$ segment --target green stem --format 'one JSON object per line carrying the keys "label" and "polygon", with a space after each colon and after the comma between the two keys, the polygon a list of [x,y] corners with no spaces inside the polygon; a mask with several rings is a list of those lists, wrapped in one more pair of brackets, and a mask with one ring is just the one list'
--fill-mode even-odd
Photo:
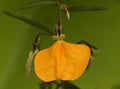
{"label": "green stem", "polygon": [[60,17],[61,9],[61,3],[58,1],[60,0],[58,0],[56,5],[57,7],[57,17]]}

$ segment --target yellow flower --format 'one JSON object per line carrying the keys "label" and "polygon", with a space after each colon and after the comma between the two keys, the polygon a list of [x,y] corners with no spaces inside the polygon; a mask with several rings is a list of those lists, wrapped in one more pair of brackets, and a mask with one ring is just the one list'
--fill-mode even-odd
{"label": "yellow flower", "polygon": [[87,46],[83,44],[75,44],[66,42],[63,40],[57,40],[52,46],[46,49],[44,49],[37,53],[36,57],[35,55],[34,66],[35,72],[38,77],[42,80],[46,82],[48,82],[56,80],[74,80],[79,78],[85,70],[88,64],[90,56],[90,48]]}

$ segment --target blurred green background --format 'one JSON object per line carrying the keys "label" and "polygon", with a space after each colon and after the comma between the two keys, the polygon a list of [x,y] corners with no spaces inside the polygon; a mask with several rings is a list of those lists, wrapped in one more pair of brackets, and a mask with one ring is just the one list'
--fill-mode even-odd
{"label": "blurred green background", "polygon": [[[93,59],[90,67],[88,71],[84,72],[84,73],[78,80],[72,81],[75,85],[79,86],[82,89],[110,89],[115,85],[120,83],[120,29],[120,0],[65,0],[67,1],[69,5],[76,5],[97,6],[102,6],[107,8],[107,10],[103,11],[98,11],[78,12],[71,13],[71,19],[68,21],[66,18],[66,16],[63,12],[62,17],[62,22],[64,30],[64,32],[66,36],[66,41],[74,43],[81,40],[85,40],[96,46],[100,49],[100,51],[96,56],[94,61]],[[32,66],[32,75],[30,78],[26,77],[25,70],[25,66],[27,59],[29,51],[32,49],[32,43],[34,38],[36,34],[39,30],[22,22],[8,16],[7,16],[1,12],[4,10],[11,11],[16,14],[24,15],[25,16],[33,19],[47,26],[54,31],[56,19],[56,9],[53,7],[46,7],[27,9],[29,10],[14,11],[13,9],[21,6],[40,1],[41,0],[9,0],[11,1],[5,0],[0,0],[0,89],[39,89],[39,85],[38,87],[40,81],[36,76]],[[42,36],[41,39],[42,40],[41,47],[44,48],[49,47],[53,42],[53,41],[50,36]]]}

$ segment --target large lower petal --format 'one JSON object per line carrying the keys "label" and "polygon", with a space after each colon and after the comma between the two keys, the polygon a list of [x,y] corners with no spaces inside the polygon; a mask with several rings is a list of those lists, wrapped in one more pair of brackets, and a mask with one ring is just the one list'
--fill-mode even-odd
{"label": "large lower petal", "polygon": [[90,56],[90,48],[88,46],[81,44],[74,44],[63,41],[58,41],[55,43],[50,47],[46,49],[40,51],[36,56],[34,62],[35,72],[39,78],[46,82],[52,81],[55,80],[74,80],[80,77],[81,75],[84,71],[88,64]]}

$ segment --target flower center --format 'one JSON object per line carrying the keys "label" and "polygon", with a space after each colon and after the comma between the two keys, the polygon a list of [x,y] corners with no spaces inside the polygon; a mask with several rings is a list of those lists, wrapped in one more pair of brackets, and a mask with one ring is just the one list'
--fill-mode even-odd
{"label": "flower center", "polygon": [[53,40],[62,40],[66,37],[65,36],[64,34],[59,34],[61,35],[54,35],[52,36]]}

